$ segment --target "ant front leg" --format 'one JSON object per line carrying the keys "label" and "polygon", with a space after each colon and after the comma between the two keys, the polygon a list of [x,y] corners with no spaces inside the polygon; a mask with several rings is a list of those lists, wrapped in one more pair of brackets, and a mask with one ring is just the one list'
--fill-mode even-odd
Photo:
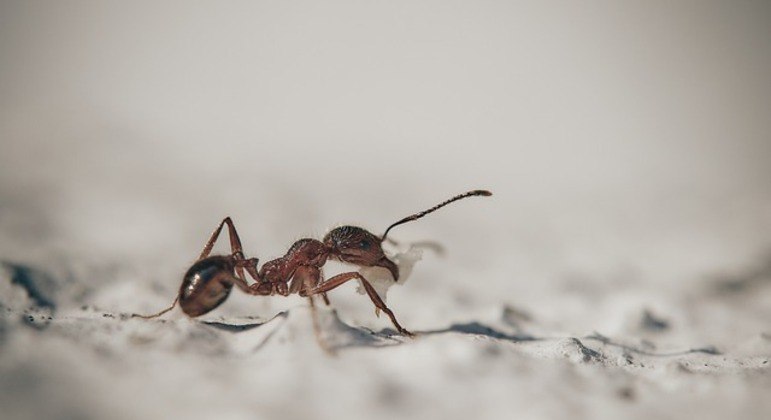
{"label": "ant front leg", "polygon": [[391,321],[399,333],[412,337],[415,335],[402,327],[398,322],[394,314],[386,305],[366,278],[356,272],[350,272],[337,275],[323,282],[309,292],[309,295],[313,295],[327,292],[353,279],[360,280],[368,295],[377,309],[381,310],[388,315]]}

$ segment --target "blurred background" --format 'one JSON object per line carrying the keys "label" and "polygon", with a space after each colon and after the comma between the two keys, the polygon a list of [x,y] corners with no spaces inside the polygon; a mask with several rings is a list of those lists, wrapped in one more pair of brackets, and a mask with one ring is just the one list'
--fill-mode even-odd
{"label": "blurred background", "polygon": [[[0,240],[3,259],[33,263],[60,258],[139,266],[145,276],[173,276],[195,256],[209,233],[225,214],[234,217],[248,253],[264,260],[280,255],[298,237],[322,234],[338,223],[354,223],[380,233],[390,222],[470,188],[488,188],[496,194],[490,201],[467,202],[395,231],[397,240],[439,240],[474,296],[481,289],[527,292],[531,283],[582,271],[635,272],[639,281],[666,281],[749,264],[769,256],[771,225],[771,47],[771,8],[767,2],[586,2],[320,2],[41,2],[3,1],[0,11]],[[420,269],[440,273],[447,261],[428,257]],[[481,270],[501,274],[482,283],[474,275]]]}
{"label": "blurred background", "polygon": [[[408,329],[436,329],[511,305],[552,331],[637,335],[639,317],[650,310],[674,328],[656,340],[682,349],[701,344],[725,345],[768,331],[771,255],[771,3],[763,1],[587,1],[388,1],[163,1],[0,1],[0,261],[46,272],[58,285],[58,310],[94,307],[106,312],[156,311],[172,300],[183,274],[223,216],[233,217],[248,255],[266,261],[283,254],[297,238],[320,237],[337,224],[356,224],[379,234],[392,222],[469,189],[486,188],[495,196],[465,200],[390,234],[400,242],[435,241],[444,252],[427,251],[406,286],[393,288],[388,302]],[[379,330],[390,325],[372,315],[372,305],[349,285],[331,296],[346,322]],[[253,315],[268,319],[282,308],[305,304],[300,299],[266,298],[259,301],[236,293],[215,315]],[[43,349],[27,371],[64,381],[76,371],[41,364],[49,355]],[[720,283],[745,294],[715,297],[704,290]],[[20,382],[7,374],[7,390]],[[145,387],[135,373],[135,391]],[[19,344],[18,356],[31,346]]]}

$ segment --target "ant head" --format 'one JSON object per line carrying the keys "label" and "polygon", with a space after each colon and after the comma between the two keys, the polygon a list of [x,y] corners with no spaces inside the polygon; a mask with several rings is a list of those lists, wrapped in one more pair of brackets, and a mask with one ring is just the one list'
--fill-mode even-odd
{"label": "ant head", "polygon": [[381,239],[373,234],[362,228],[351,226],[343,226],[334,229],[327,234],[323,240],[325,246],[329,251],[330,257],[343,261],[363,266],[380,266],[389,270],[396,281],[398,278],[398,269],[396,265],[385,256],[381,244]]}
{"label": "ant head", "polygon": [[384,256],[381,244],[380,238],[362,228],[351,226],[343,226],[334,229],[327,234],[323,240],[325,246],[329,251],[331,256],[347,261],[358,260],[354,263],[361,264],[358,261],[373,263]]}

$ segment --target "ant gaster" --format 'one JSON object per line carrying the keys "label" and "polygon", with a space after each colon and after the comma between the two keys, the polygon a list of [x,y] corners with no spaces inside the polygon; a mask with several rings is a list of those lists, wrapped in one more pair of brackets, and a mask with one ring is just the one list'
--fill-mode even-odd
{"label": "ant gaster", "polygon": [[[399,225],[419,219],[453,202],[472,196],[491,196],[491,192],[484,190],[474,190],[456,196],[426,210],[401,219],[387,228],[381,238],[362,228],[353,226],[343,226],[333,229],[320,241],[309,238],[300,239],[293,244],[284,256],[265,262],[258,271],[258,258],[245,258],[239,236],[231,219],[227,216],[211,235],[198,259],[186,272],[177,297],[170,307],[154,315],[134,315],[143,318],[154,318],[172,310],[178,302],[185,315],[196,317],[207,313],[216,308],[226,300],[234,285],[247,294],[260,296],[297,294],[309,298],[312,309],[314,305],[312,296],[320,295],[328,306],[327,292],[353,279],[359,280],[378,311],[382,311],[387,314],[397,331],[405,335],[413,335],[403,328],[367,279],[357,272],[344,272],[323,281],[322,267],[331,259],[366,267],[378,266],[389,270],[395,282],[399,277],[399,270],[396,264],[385,255],[382,245],[391,229]],[[224,226],[228,227],[231,249],[231,255],[210,256],[211,251]],[[256,282],[250,285],[246,282],[246,271]]]}

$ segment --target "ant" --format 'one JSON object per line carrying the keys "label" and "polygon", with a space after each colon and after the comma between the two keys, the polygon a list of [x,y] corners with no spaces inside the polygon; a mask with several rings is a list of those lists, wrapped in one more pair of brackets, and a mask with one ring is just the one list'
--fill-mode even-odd
{"label": "ant", "polygon": [[[491,192],[484,190],[474,190],[453,197],[431,208],[404,218],[390,225],[381,237],[377,236],[362,228],[353,226],[341,226],[330,231],[321,241],[309,238],[300,239],[291,246],[285,255],[267,262],[258,270],[258,259],[244,257],[240,238],[230,217],[226,217],[213,232],[196,262],[190,267],[184,276],[178,295],[170,307],[152,315],[132,315],[146,319],[158,317],[173,309],[178,303],[184,313],[190,317],[197,317],[213,310],[226,300],[234,285],[247,294],[261,296],[298,294],[309,299],[312,310],[314,306],[313,296],[318,295],[329,305],[326,293],[353,279],[358,279],[377,309],[387,314],[397,331],[403,335],[412,336],[411,332],[403,328],[367,279],[357,272],[344,272],[323,281],[322,267],[331,259],[366,267],[378,266],[389,270],[395,282],[399,277],[399,270],[396,264],[385,255],[382,245],[391,229],[399,225],[419,219],[453,202],[472,196],[492,196]],[[213,247],[225,225],[227,225],[232,254],[210,256]],[[246,280],[245,271],[257,282],[250,285]]]}

